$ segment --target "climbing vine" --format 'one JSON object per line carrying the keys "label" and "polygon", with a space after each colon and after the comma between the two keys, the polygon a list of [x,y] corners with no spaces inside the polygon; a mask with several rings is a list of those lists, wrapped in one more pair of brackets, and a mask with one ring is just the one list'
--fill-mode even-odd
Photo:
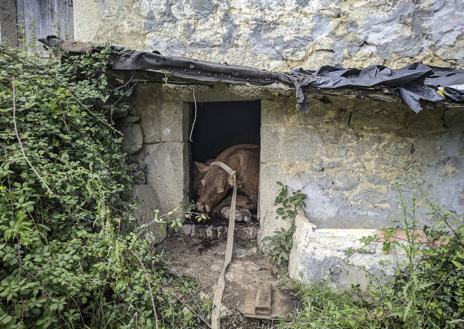
{"label": "climbing vine", "polygon": [[296,217],[299,211],[305,208],[305,201],[306,195],[299,190],[289,191],[288,187],[280,182],[277,182],[280,188],[273,205],[277,206],[276,210],[277,218],[289,223],[289,227],[275,231],[273,236],[266,237],[263,241],[268,242],[268,253],[274,263],[280,265],[284,265],[288,264],[289,254],[293,245],[293,235],[296,229],[295,222]]}
{"label": "climbing vine", "polygon": [[130,86],[117,87],[109,80],[107,72],[111,49],[103,48],[92,54],[59,58],[39,59],[2,46],[0,52],[0,328],[198,328],[202,322],[197,310],[184,306],[182,294],[193,291],[192,284],[174,277],[163,267],[160,257],[149,243],[140,239],[133,231],[135,221],[131,214],[132,201],[131,180],[124,163],[124,155],[120,150],[121,134],[113,127],[111,114],[124,109],[123,101],[130,92]]}

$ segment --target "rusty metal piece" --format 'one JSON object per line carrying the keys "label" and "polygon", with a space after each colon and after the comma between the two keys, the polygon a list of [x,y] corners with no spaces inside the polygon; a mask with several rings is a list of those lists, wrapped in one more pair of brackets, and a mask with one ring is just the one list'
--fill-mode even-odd
{"label": "rusty metal piece", "polygon": [[257,289],[253,288],[246,291],[245,299],[243,305],[239,310],[245,317],[263,319],[274,319],[279,318],[284,319],[289,317],[296,309],[298,301],[295,292],[291,290],[282,290],[274,288],[270,282],[264,282],[259,285]]}

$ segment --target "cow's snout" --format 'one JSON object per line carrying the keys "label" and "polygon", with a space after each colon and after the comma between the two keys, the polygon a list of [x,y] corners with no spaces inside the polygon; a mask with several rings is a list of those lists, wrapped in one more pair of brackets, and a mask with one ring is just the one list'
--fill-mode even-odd
{"label": "cow's snout", "polygon": [[196,205],[196,209],[200,212],[204,212],[204,205],[200,203],[197,202]]}
{"label": "cow's snout", "polygon": [[196,205],[197,210],[200,212],[204,212],[209,213],[211,209],[210,208],[207,204],[205,204],[197,202]]}

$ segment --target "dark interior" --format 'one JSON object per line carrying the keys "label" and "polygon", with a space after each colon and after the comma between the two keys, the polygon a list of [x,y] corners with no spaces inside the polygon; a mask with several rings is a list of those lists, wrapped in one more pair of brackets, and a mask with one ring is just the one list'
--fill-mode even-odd
{"label": "dark interior", "polygon": [[[196,103],[196,119],[193,128],[191,151],[192,161],[204,162],[215,158],[224,150],[234,145],[241,144],[260,144],[260,132],[261,106],[260,101],[239,101],[235,102],[218,102]],[[192,162],[191,167],[192,172],[191,191],[192,201],[196,201],[195,188],[195,180],[193,172],[194,167]],[[224,218],[220,218],[214,217],[212,222],[216,225],[224,224]],[[195,104],[191,104],[192,114],[192,123],[195,116]],[[256,218],[256,210],[250,213]]]}
{"label": "dark interior", "polygon": [[[202,162],[214,158],[222,151],[231,146],[238,144],[245,144],[249,143],[256,144],[260,144],[260,101],[239,101],[235,102],[219,102],[197,103],[197,114],[192,137],[192,160]],[[195,113],[195,107],[192,103],[192,121]]]}

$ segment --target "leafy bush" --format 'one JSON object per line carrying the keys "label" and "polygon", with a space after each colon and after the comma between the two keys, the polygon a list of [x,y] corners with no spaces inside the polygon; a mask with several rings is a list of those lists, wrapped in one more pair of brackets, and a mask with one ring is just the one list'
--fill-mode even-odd
{"label": "leafy bush", "polygon": [[293,245],[293,235],[295,231],[295,219],[299,211],[305,207],[305,201],[306,195],[299,190],[289,192],[288,186],[285,185],[280,182],[277,182],[280,188],[273,205],[278,206],[276,212],[279,219],[289,222],[290,226],[288,229],[283,228],[275,231],[273,236],[266,237],[262,240],[268,243],[268,249],[267,251],[272,261],[278,265],[284,265],[288,264],[289,258],[289,254]]}
{"label": "leafy bush", "polygon": [[119,100],[129,93],[126,87],[111,87],[106,73],[111,50],[105,48],[91,55],[73,56],[45,61],[30,57],[15,50],[0,47],[0,306],[0,328],[198,328],[199,320],[194,311],[181,303],[183,294],[191,290],[189,286],[169,274],[150,245],[131,232],[131,181],[124,164],[124,156],[120,149],[121,137],[111,124],[111,113],[120,109]]}
{"label": "leafy bush", "polygon": [[[463,219],[448,211],[444,211],[434,205],[430,214],[438,221],[435,229],[425,228],[424,232],[429,243],[424,245],[423,235],[418,234],[415,202],[414,198],[410,206],[401,198],[401,206],[403,210],[403,226],[405,241],[387,239],[384,243],[383,251],[400,253],[406,256],[398,259],[395,276],[391,281],[380,286],[373,283],[371,293],[375,299],[375,303],[368,303],[359,298],[356,292],[336,294],[321,284],[300,288],[304,306],[293,322],[281,324],[281,328],[391,328],[414,329],[418,328],[437,329],[464,328],[464,230]],[[370,236],[361,241],[366,245],[374,241]],[[348,255],[359,251],[350,249]]]}

